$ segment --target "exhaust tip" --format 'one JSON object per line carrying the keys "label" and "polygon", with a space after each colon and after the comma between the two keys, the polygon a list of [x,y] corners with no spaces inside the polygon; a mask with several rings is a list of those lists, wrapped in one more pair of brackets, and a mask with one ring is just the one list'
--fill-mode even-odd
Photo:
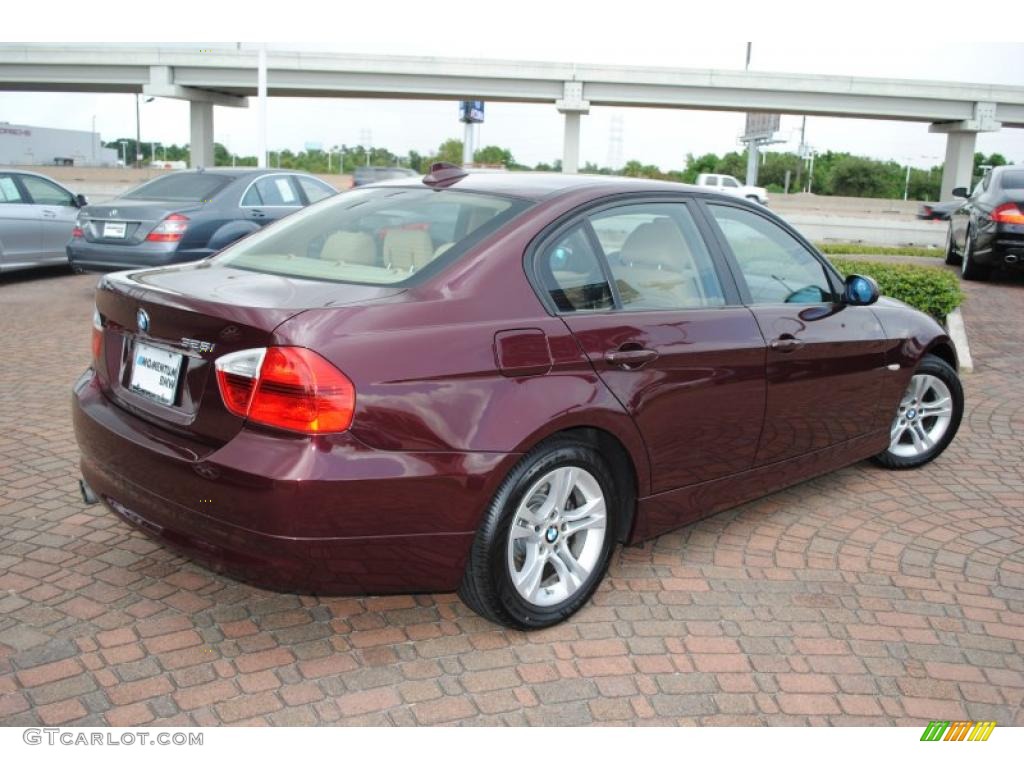
{"label": "exhaust tip", "polygon": [[99,499],[89,485],[83,479],[79,479],[79,487],[83,502],[87,505],[93,505],[98,503]]}
{"label": "exhaust tip", "polygon": [[1016,264],[1019,260],[1019,256],[1016,254],[1007,254],[1004,259],[1006,264]]}

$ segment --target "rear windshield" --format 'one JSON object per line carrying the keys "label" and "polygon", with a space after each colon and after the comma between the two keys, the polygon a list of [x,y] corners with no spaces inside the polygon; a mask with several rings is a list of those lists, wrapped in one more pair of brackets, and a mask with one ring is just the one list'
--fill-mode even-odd
{"label": "rear windshield", "polygon": [[351,191],[325,200],[239,242],[213,259],[219,265],[293,277],[381,285],[400,283],[412,279],[428,267],[453,259],[529,206],[525,201],[459,191],[391,187]]}
{"label": "rear windshield", "polygon": [[143,199],[198,202],[208,200],[234,179],[233,177],[219,174],[193,173],[176,173],[157,178],[138,187],[122,196],[129,199]]}
{"label": "rear windshield", "polygon": [[1012,171],[1010,172],[1006,172],[1002,175],[1001,186],[1005,189],[1024,189],[1024,171]]}

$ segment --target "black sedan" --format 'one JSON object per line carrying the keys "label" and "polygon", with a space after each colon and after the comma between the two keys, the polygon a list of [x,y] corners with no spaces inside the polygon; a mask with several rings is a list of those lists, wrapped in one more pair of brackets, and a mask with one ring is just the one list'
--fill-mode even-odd
{"label": "black sedan", "polygon": [[951,215],[946,248],[946,264],[961,264],[963,278],[969,280],[986,279],[994,266],[1020,267],[1024,262],[1024,169],[1013,166],[999,166],[989,170],[970,194],[964,186],[953,190],[955,196],[968,199]]}
{"label": "black sedan", "polygon": [[82,208],[66,249],[70,265],[78,271],[95,270],[101,271],[166,265],[202,259],[244,236],[305,206],[335,194],[337,190],[313,176],[297,172],[226,168],[176,172],[158,177],[103,205],[89,205]]}
{"label": "black sedan", "polygon": [[962,200],[953,200],[955,201],[922,203],[919,208],[917,218],[924,220],[949,220],[951,214],[963,204]]}

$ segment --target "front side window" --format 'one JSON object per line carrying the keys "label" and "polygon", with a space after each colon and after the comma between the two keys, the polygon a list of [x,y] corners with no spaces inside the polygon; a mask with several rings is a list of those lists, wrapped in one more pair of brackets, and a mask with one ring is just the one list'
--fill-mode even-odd
{"label": "front side window", "polygon": [[722,179],[722,187],[735,188],[739,186],[737,181],[733,178],[725,175]]}
{"label": "front side window", "polygon": [[454,258],[527,207],[528,202],[487,195],[446,190],[384,187],[347,192],[317,206],[306,208],[228,248],[213,260],[215,264],[293,277],[384,285],[407,281],[440,257]]}
{"label": "front side window", "polygon": [[21,193],[14,179],[11,175],[5,174],[0,176],[0,203],[19,203],[23,202]]}
{"label": "front side window", "polygon": [[619,206],[593,215],[590,220],[608,262],[623,308],[637,310],[668,310],[720,306],[726,302],[709,252],[686,205],[681,203],[648,203]]}
{"label": "front side window", "polygon": [[730,206],[712,204],[708,207],[726,240],[738,264],[747,285],[754,304],[768,304],[787,303],[812,304],[835,301],[835,296],[822,263],[798,241],[775,223],[753,212]]}
{"label": "front side window", "polygon": [[70,206],[75,203],[70,193],[50,181],[34,176],[22,175],[22,182],[28,191],[34,203],[40,205]]}
{"label": "front side window", "polygon": [[541,258],[538,271],[541,282],[559,311],[567,312],[610,309],[613,305],[611,292],[602,270],[599,258],[591,244],[583,224],[578,224],[549,247]]}

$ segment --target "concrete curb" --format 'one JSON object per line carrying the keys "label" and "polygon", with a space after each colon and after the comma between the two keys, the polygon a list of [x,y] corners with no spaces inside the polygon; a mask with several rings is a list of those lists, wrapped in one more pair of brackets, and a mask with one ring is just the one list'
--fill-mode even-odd
{"label": "concrete curb", "polygon": [[956,350],[959,361],[960,373],[973,373],[974,369],[964,322],[959,306],[946,316],[946,325]]}

